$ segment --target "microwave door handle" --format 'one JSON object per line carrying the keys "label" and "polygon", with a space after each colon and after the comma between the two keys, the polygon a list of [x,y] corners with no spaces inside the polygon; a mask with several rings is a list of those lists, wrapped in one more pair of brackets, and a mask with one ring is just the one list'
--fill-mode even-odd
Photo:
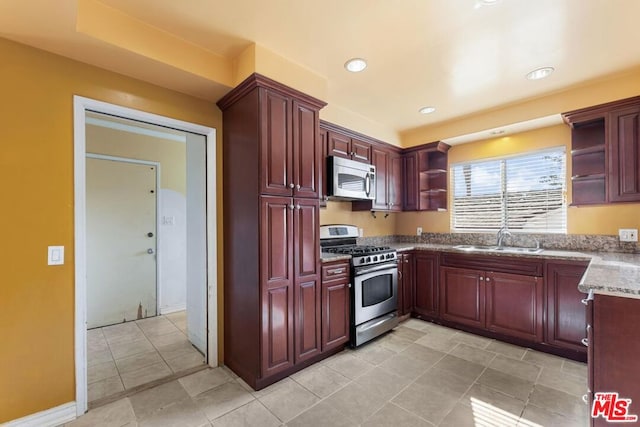
{"label": "microwave door handle", "polygon": [[370,178],[371,180],[370,175],[368,172],[365,177],[365,193],[368,197],[370,194],[371,187]]}

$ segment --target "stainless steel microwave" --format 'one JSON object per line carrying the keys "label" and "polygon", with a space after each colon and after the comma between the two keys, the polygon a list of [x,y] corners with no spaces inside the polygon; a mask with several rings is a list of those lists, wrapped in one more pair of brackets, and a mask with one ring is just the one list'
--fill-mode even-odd
{"label": "stainless steel microwave", "polygon": [[376,180],[375,166],[348,159],[332,156],[327,156],[327,194],[331,199],[346,200],[372,200],[375,198]]}

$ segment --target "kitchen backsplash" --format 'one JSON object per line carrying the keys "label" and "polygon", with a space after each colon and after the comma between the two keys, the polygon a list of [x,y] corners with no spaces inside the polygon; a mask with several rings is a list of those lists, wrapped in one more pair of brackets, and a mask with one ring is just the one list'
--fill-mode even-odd
{"label": "kitchen backsplash", "polygon": [[[549,234],[515,234],[505,237],[505,246],[536,247],[536,238],[544,249],[598,252],[614,252],[635,253],[640,252],[640,246],[635,242],[620,242],[618,236],[606,235],[571,235]],[[358,244],[375,245],[383,245],[393,243],[425,243],[455,245],[496,245],[496,234],[482,233],[424,233],[420,236],[404,235],[377,236],[358,238]]]}

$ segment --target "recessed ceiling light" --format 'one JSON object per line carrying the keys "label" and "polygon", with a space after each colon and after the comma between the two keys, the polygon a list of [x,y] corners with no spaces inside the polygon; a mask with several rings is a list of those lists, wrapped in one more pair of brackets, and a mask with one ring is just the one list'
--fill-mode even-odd
{"label": "recessed ceiling light", "polygon": [[526,78],[530,80],[537,80],[545,78],[552,74],[554,72],[554,68],[552,67],[542,67],[529,72],[526,76]]}
{"label": "recessed ceiling light", "polygon": [[503,130],[495,130],[490,132],[492,133],[490,134],[495,135],[500,135],[505,133],[505,131]]}
{"label": "recessed ceiling light", "polygon": [[477,0],[476,3],[475,8],[477,9],[483,6],[490,6],[494,5],[500,1],[501,0]]}
{"label": "recessed ceiling light", "polygon": [[427,107],[423,107],[418,110],[420,114],[430,114],[436,111],[436,108],[431,106],[425,106]]}
{"label": "recessed ceiling light", "polygon": [[367,66],[367,64],[365,60],[361,58],[352,58],[345,63],[344,66],[348,71],[356,73],[359,72],[363,71]]}

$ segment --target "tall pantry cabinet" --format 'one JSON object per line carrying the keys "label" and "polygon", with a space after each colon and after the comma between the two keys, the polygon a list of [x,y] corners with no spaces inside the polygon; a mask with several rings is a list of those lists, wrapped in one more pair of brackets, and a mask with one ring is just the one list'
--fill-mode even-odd
{"label": "tall pantry cabinet", "polygon": [[258,74],[253,74],[217,103],[223,112],[224,274],[224,343],[225,363],[255,389],[259,389],[289,374],[321,353],[321,299],[319,239],[319,185],[322,154],[319,135],[319,111],[325,103]]}

